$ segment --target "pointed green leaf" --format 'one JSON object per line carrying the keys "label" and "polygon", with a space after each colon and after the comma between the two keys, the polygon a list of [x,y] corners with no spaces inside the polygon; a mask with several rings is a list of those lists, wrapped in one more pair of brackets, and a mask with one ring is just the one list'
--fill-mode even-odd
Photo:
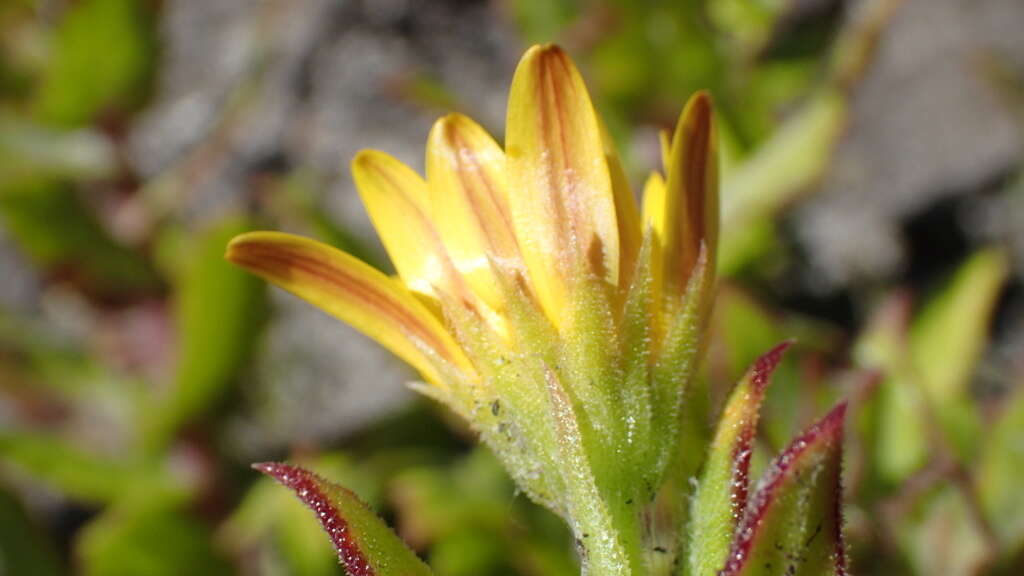
{"label": "pointed green leaf", "polygon": [[316,515],[322,527],[327,533],[338,554],[340,562],[350,576],[411,576],[432,574],[429,568],[406,546],[376,514],[351,491],[331,483],[304,469],[282,463],[260,463],[253,467],[272,477],[286,487],[290,488]]}
{"label": "pointed green leaf", "polygon": [[1006,254],[996,249],[978,252],[959,268],[948,285],[926,305],[912,327],[909,342],[909,352],[922,387],[932,405],[946,439],[962,460],[969,461],[975,452],[981,426],[979,415],[969,400],[969,384],[977,362],[987,342],[991,319],[1008,272]]}
{"label": "pointed green leaf", "polygon": [[[279,487],[272,478],[267,477],[254,484],[218,531],[217,540],[238,557],[260,548],[281,561],[290,576],[337,576],[341,571],[338,566],[336,553],[330,540],[325,538],[317,518],[310,514],[304,503]],[[310,459],[303,459],[301,464],[321,475],[337,479],[355,492],[366,502],[373,505],[380,500],[381,489],[386,483],[374,470],[372,465],[357,465],[343,453],[324,453]]]}
{"label": "pointed green leaf", "polygon": [[928,407],[925,394],[909,363],[906,343],[911,301],[903,293],[888,298],[874,314],[853,349],[856,363],[862,368],[880,371],[884,378],[863,409],[859,429],[871,460],[869,468],[875,482],[883,487],[897,486],[926,463],[929,453],[929,438]]}
{"label": "pointed green leaf", "polygon": [[167,395],[160,395],[153,399],[151,409],[143,414],[147,446],[151,450],[158,449],[171,439],[179,427],[209,410],[223,395],[238,373],[244,367],[255,344],[265,302],[265,285],[260,280],[226,262],[223,257],[224,247],[230,239],[251,227],[243,218],[227,218],[204,230],[183,254],[183,263],[175,281],[176,290],[174,312],[180,340],[179,355],[174,384]]}
{"label": "pointed green leaf", "polygon": [[977,473],[977,488],[981,504],[1000,543],[1007,551],[1018,553],[1024,550],[1024,490],[1020,487],[1024,476],[1024,387],[1019,386],[1013,397],[1009,399],[1001,416],[987,437]]}
{"label": "pointed green leaf", "polygon": [[814,97],[788,120],[747,159],[723,180],[726,184],[722,196],[722,242],[720,249],[719,272],[723,275],[733,275],[764,251],[764,246],[771,240],[772,217],[788,203],[793,202],[800,194],[812,189],[827,167],[847,116],[847,104],[841,93],[835,90],[824,90]]}
{"label": "pointed green leaf", "polygon": [[697,576],[714,576],[724,563],[729,551],[731,538],[741,514],[746,506],[749,487],[749,474],[753,443],[757,430],[760,409],[771,374],[778,365],[785,350],[790,346],[792,342],[783,342],[758,359],[732,393],[719,423],[694,504],[691,528],[691,547],[689,552],[690,574]]}
{"label": "pointed green leaf", "polygon": [[656,355],[651,369],[652,399],[651,429],[661,431],[667,441],[655,444],[656,454],[649,472],[652,486],[660,485],[666,471],[672,460],[677,458],[682,443],[688,440],[680,432],[684,405],[694,400],[693,384],[697,367],[703,350],[700,335],[707,325],[714,298],[715,273],[707,264],[706,251],[701,250],[701,255],[691,275],[683,300],[674,302],[667,298],[663,302],[665,308],[662,312],[667,314],[665,334]]}
{"label": "pointed green leaf", "polygon": [[911,330],[910,351],[923,382],[930,395],[937,400],[959,399],[963,393],[979,356],[986,343],[990,321],[1003,284],[1008,273],[1008,264],[1005,254],[994,249],[977,253],[959,268],[947,286],[928,303],[917,318]]}
{"label": "pointed green leaf", "polygon": [[718,576],[845,576],[847,572],[846,553],[842,537],[841,488],[841,449],[846,407],[844,402],[794,440],[773,463],[761,481],[736,530],[726,564]]}

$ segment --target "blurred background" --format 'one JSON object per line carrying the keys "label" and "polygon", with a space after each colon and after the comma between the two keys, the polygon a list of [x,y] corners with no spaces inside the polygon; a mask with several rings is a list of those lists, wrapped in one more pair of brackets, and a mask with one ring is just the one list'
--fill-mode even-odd
{"label": "blurred background", "polygon": [[576,59],[637,186],[659,163],[658,131],[671,127],[688,95],[706,87],[717,100],[724,154],[722,282],[706,368],[711,413],[755,356],[786,337],[799,339],[769,393],[755,465],[760,466],[838,398],[852,399],[846,458],[847,523],[855,574],[1024,574],[1024,69],[1024,1],[996,0],[4,0],[0,5],[0,575],[156,576],[189,574],[340,575],[327,540],[301,505],[247,467],[256,460],[291,458],[357,490],[443,575],[578,575],[568,536],[558,520],[520,496],[495,461],[453,417],[403,387],[413,374],[373,343],[302,302],[229,267],[221,260],[226,240],[243,229],[279,229],[315,236],[389,269],[351,182],[347,161],[362,147],[380,148],[421,169],[425,137],[434,118],[453,109],[474,116],[501,140],[508,87],[517,58],[530,43],[557,41]]}

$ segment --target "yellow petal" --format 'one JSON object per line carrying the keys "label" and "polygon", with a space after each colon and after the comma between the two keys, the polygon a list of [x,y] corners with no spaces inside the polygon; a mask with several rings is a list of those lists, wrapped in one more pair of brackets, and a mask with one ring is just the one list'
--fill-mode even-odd
{"label": "yellow petal", "polygon": [[718,234],[719,216],[717,139],[715,131],[711,98],[707,93],[699,92],[690,99],[683,111],[672,139],[666,188],[664,243],[664,270],[666,285],[672,292],[680,294],[685,290],[691,273],[697,261],[703,245],[707,251],[708,265],[714,271]]}
{"label": "yellow petal", "polygon": [[426,182],[410,168],[388,154],[372,150],[364,150],[357,154],[352,163],[352,173],[363,202],[387,252],[399,275],[410,289],[424,295],[435,296],[435,289],[450,290],[453,279],[450,260],[429,218],[429,200]]}
{"label": "yellow petal", "polygon": [[606,160],[610,175],[616,212],[618,231],[620,258],[619,271],[620,269],[619,285],[624,289],[628,288],[640,248],[641,240],[641,223],[636,201],[611,136],[604,123],[598,118]]}
{"label": "yellow petal", "polygon": [[533,46],[523,57],[515,73],[511,87],[507,120],[506,150],[510,195],[510,207],[517,239],[542,307],[557,327],[563,324],[568,297],[567,289],[580,270],[589,270],[613,285],[618,281],[619,243],[612,186],[596,116],[582,79],[568,56],[558,46]]}
{"label": "yellow petal", "polygon": [[494,309],[501,310],[505,307],[500,283],[492,266],[522,267],[522,263],[513,229],[508,202],[505,154],[483,128],[467,117],[454,114],[438,120],[431,131],[427,147],[427,171],[433,219],[454,265],[475,293]]}
{"label": "yellow petal", "polygon": [[278,232],[252,232],[235,237],[228,245],[226,259],[289,291],[347,323],[376,341],[418,370],[428,382],[445,387],[435,363],[438,358],[471,376],[474,372],[464,353],[444,327],[403,285],[350,255],[327,245],[307,238]]}
{"label": "yellow petal", "polygon": [[654,285],[655,303],[659,303],[663,276],[663,249],[664,237],[666,189],[665,182],[661,174],[657,172],[652,172],[646,181],[643,189],[642,202],[642,220],[645,232],[652,234],[650,255],[651,259],[651,273]]}
{"label": "yellow petal", "polygon": [[651,228],[657,240],[661,243],[664,234],[666,189],[664,179],[660,173],[652,172],[646,181],[643,190],[642,203],[642,219],[644,228]]}
{"label": "yellow petal", "polygon": [[671,154],[671,134],[668,130],[661,129],[659,132],[659,140],[663,173],[667,173],[669,169]]}

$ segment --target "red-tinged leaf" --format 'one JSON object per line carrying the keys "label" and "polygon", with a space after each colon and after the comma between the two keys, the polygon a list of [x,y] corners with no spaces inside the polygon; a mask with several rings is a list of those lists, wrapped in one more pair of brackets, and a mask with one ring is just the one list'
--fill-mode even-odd
{"label": "red-tinged leaf", "polygon": [[841,451],[846,404],[842,403],[792,442],[788,448],[775,460],[761,481],[736,530],[726,563],[717,576],[844,576],[848,574],[846,556],[842,535],[841,490]]}
{"label": "red-tinged leaf", "polygon": [[331,483],[311,472],[301,468],[281,463],[260,463],[253,467],[270,476],[293,491],[315,514],[330,538],[338,554],[339,560],[349,576],[412,576],[433,574],[430,570],[387,526],[374,512],[351,491]]}
{"label": "red-tinged leaf", "polygon": [[786,340],[759,358],[736,387],[730,397],[718,426],[694,503],[689,554],[690,574],[697,576],[713,576],[725,563],[736,526],[747,504],[752,443],[756,435],[760,409],[772,373],[781,361],[782,355],[792,342]]}

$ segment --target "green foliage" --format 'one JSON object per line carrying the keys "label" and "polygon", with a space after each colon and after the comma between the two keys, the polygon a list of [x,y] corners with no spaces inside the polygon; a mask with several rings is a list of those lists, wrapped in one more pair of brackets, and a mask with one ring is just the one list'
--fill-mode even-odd
{"label": "green foliage", "polygon": [[154,472],[131,462],[92,454],[74,446],[63,438],[43,433],[7,433],[0,434],[0,452],[6,461],[42,480],[46,484],[66,495],[86,502],[107,503],[133,492],[143,492],[160,483],[160,476]]}
{"label": "green foliage", "polygon": [[941,573],[953,576],[965,576],[982,572],[992,552],[982,528],[977,522],[968,495],[952,486],[936,486],[915,502],[898,536],[907,554],[910,564],[917,574]]}
{"label": "green foliage", "polygon": [[33,524],[18,500],[12,495],[6,492],[0,492],[0,552],[3,558],[4,571],[10,574],[32,574],[40,576],[57,576],[64,573],[57,558],[56,551],[42,535],[38,527]]}
{"label": "green foliage", "polygon": [[571,538],[565,527],[557,518],[519,498],[512,499],[513,485],[497,459],[486,449],[479,448],[453,464],[416,467],[400,472],[393,482],[396,501],[402,513],[401,532],[406,539],[419,547],[428,546],[430,565],[440,574],[478,574],[531,573],[559,576],[577,573],[578,569],[570,554]]}
{"label": "green foliage", "polygon": [[945,288],[928,302],[910,329],[909,356],[949,444],[960,459],[970,461],[976,453],[981,425],[979,417],[970,400],[970,378],[986,342],[995,307],[1008,273],[1006,256],[997,250],[989,250],[977,254],[961,266]]}
{"label": "green foliage", "polygon": [[182,502],[172,494],[151,492],[134,498],[129,498],[110,508],[85,528],[80,537],[78,548],[81,558],[82,574],[89,576],[136,576],[142,574],[156,576],[190,574],[230,574],[230,565],[216,548],[208,528],[182,510]]}
{"label": "green foliage", "polygon": [[390,529],[365,503],[349,490],[330,483],[307,470],[284,464],[267,463],[255,465],[258,469],[292,490],[315,514],[337,550],[340,562],[350,574],[358,575],[389,574],[414,576],[431,574],[430,570]]}
{"label": "green foliage", "polygon": [[724,410],[704,468],[693,506],[687,562],[688,568],[687,575],[713,575],[726,564],[733,534],[746,506],[750,479],[750,469],[761,406],[771,374],[779,363],[786,344],[769,352],[757,362],[735,388]]}
{"label": "green foliage", "polygon": [[108,139],[93,131],[85,130],[70,132],[43,127],[22,119],[0,115],[0,194],[43,177],[59,179],[74,179],[89,180],[112,175],[115,165],[114,152]]}
{"label": "green foliage", "polygon": [[836,408],[795,440],[770,466],[739,522],[722,576],[769,576],[779,574],[791,574],[795,576],[845,576],[847,572],[846,552],[841,533],[843,525],[841,510],[842,439],[846,404]]}
{"label": "green foliage", "polygon": [[999,418],[988,434],[979,459],[977,479],[977,488],[982,507],[1004,552],[1009,556],[1019,555],[1024,546],[1024,493],[1020,488],[1020,479],[1024,477],[1024,388],[1019,388],[1006,400]]}
{"label": "green foliage", "polygon": [[62,126],[74,126],[94,119],[101,114],[130,106],[142,98],[153,70],[152,64],[155,48],[151,14],[141,0],[83,0],[69,5],[54,33],[50,55],[35,102],[35,116],[44,122]]}
{"label": "green foliage", "polygon": [[968,386],[979,355],[985,343],[991,316],[1007,273],[1004,256],[994,251],[984,251],[969,259],[934,297],[930,299],[912,322],[908,317],[907,302],[896,299],[882,308],[856,347],[861,365],[870,368],[882,368],[886,378],[869,407],[873,430],[869,432],[880,480],[891,485],[898,484],[925,465],[934,447],[933,438],[938,437],[945,451],[965,462],[973,460],[982,426]]}
{"label": "green foliage", "polygon": [[249,358],[253,349],[264,306],[264,288],[262,283],[227,264],[221,256],[229,238],[248,229],[249,225],[244,220],[232,218],[217,223],[197,236],[185,250],[175,282],[176,293],[175,312],[180,345],[178,362],[172,388],[168,397],[154,398],[153,408],[142,415],[148,430],[147,442],[152,450],[168,441],[178,427],[201,414],[222,398],[227,387]]}
{"label": "green foliage", "polygon": [[62,270],[68,275],[95,291],[115,294],[150,289],[158,283],[149,263],[133,251],[113,239],[76,192],[65,185],[49,181],[12,190],[0,191],[0,216],[6,228],[28,255],[44,269]]}

